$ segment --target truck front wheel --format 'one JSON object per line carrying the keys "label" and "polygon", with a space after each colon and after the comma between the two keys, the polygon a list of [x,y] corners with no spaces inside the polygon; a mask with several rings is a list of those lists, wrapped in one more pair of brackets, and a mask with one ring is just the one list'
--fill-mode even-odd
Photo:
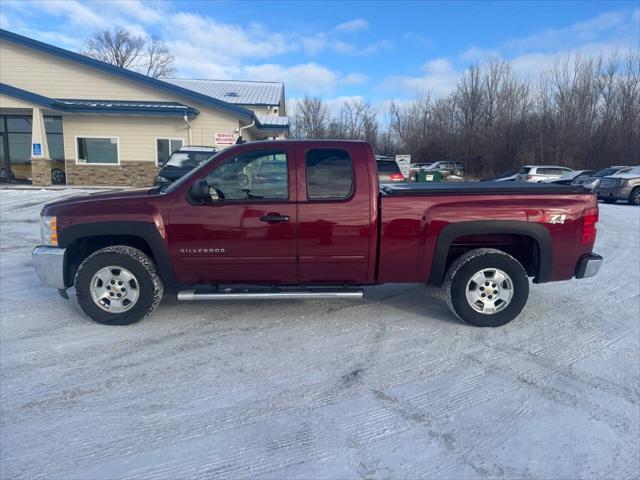
{"label": "truck front wheel", "polygon": [[499,250],[484,248],[469,251],[457,258],[448,269],[443,286],[450,309],[462,322],[481,327],[495,327],[505,325],[518,316],[527,302],[529,291],[529,283],[525,269],[515,258]]}
{"label": "truck front wheel", "polygon": [[99,250],[87,257],[78,268],[75,279],[76,298],[83,312],[96,322],[109,325],[127,325],[135,323],[153,312],[161,300],[163,292],[163,284],[151,259],[140,250],[127,246],[111,246]]}

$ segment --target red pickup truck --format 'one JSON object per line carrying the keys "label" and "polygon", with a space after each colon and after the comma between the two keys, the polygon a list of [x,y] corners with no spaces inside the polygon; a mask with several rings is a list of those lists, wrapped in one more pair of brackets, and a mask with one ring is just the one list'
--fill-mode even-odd
{"label": "red pickup truck", "polygon": [[178,300],[317,298],[362,298],[362,286],[391,282],[424,283],[443,287],[451,310],[463,321],[476,326],[500,326],[517,317],[527,301],[530,276],[535,284],[596,275],[603,258],[592,253],[598,217],[596,195],[580,187],[500,182],[424,184],[406,183],[379,185],[373,149],[368,143],[353,141],[281,141],[248,143],[223,150],[189,174],[169,186],[89,195],[50,203],[41,210],[42,244],[33,250],[33,264],[44,284],[58,288],[63,297],[72,285],[82,310],[96,322],[115,325],[131,324],[152,313],[166,291],[177,295]]}

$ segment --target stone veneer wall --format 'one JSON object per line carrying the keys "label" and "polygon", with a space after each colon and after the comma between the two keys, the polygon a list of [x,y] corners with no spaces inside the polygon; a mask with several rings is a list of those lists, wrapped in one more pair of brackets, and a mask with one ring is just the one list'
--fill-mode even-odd
{"label": "stone veneer wall", "polygon": [[120,165],[104,165],[76,164],[74,160],[67,160],[65,163],[66,168],[67,184],[72,185],[137,186],[143,187],[153,185],[153,181],[159,170],[159,168],[152,162],[127,162]]}
{"label": "stone veneer wall", "polygon": [[31,168],[32,184],[38,186],[48,186],[52,184],[51,175],[51,163],[49,159],[42,158],[38,157],[31,157]]}

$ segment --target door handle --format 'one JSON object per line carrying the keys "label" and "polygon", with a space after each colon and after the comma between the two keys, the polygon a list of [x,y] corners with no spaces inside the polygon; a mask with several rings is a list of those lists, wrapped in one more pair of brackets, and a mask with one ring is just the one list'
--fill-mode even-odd
{"label": "door handle", "polygon": [[275,223],[286,222],[290,221],[290,217],[287,215],[281,215],[278,213],[269,213],[266,215],[261,217],[260,220],[264,222],[271,223]]}

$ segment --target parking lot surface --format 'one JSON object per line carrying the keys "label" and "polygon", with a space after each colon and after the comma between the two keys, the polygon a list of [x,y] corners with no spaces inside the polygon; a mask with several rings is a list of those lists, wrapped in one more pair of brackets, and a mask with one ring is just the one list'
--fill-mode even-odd
{"label": "parking lot surface", "polygon": [[390,285],[365,289],[365,300],[314,300],[259,302],[163,303],[151,317],[131,327],[111,327],[94,324],[70,301],[60,298],[55,290],[42,287],[31,265],[30,250],[39,240],[38,212],[44,203],[76,192],[1,190],[0,195],[0,409],[0,477],[5,478],[89,479],[234,478],[638,478],[640,474],[640,209],[629,205],[602,205],[596,251],[606,258],[596,278],[532,286],[530,299],[521,316],[504,328],[480,329],[458,323],[439,296],[439,290],[420,285]]}

